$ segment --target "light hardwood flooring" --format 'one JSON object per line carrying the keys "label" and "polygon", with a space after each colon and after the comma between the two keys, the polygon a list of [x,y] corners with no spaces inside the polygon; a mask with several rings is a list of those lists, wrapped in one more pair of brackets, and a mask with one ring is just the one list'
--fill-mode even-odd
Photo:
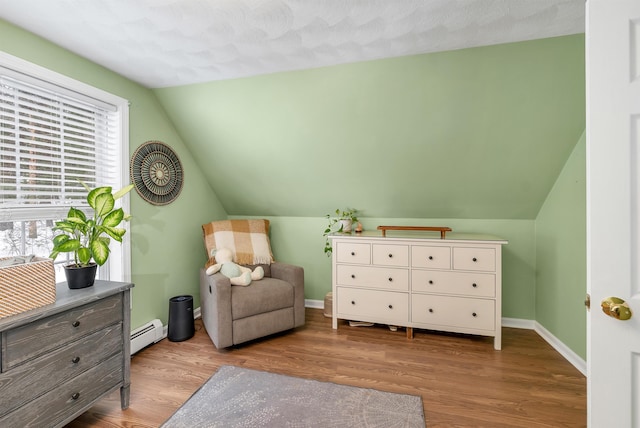
{"label": "light hardwood flooring", "polygon": [[415,329],[415,339],[407,340],[404,328],[392,333],[386,326],[352,327],[341,321],[338,330],[331,329],[331,321],[318,309],[307,309],[306,325],[295,330],[224,350],[216,350],[200,321],[196,319],[196,335],[184,342],[171,342],[166,339],[135,354],[131,362],[131,402],[128,410],[120,410],[119,392],[114,392],[71,423],[68,427],[157,427],[185,402],[221,365],[233,365],[317,380],[422,396],[426,423],[430,427],[586,427],[586,378],[532,330],[503,328],[503,351],[493,350],[493,338],[431,332]]}

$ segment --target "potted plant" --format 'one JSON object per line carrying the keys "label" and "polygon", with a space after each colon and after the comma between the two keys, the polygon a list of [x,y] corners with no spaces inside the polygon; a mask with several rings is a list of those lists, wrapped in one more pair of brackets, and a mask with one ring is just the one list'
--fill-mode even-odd
{"label": "potted plant", "polygon": [[[323,236],[327,237],[331,233],[339,232],[346,233],[351,233],[353,224],[358,222],[357,213],[356,209],[347,208],[343,210],[337,209],[335,211],[335,215],[327,214],[326,217],[330,222],[324,232]],[[332,253],[332,247],[329,239],[326,238],[324,250],[325,254],[330,257]]]}
{"label": "potted plant", "polygon": [[126,230],[117,226],[130,219],[130,215],[124,213],[123,208],[115,208],[115,201],[133,189],[133,184],[126,186],[117,192],[112,193],[112,188],[108,186],[96,188],[92,190],[84,183],[82,184],[88,192],[87,201],[93,212],[93,216],[88,216],[82,211],[73,207],[70,208],[66,219],[57,222],[53,230],[61,232],[53,237],[53,249],[49,257],[55,260],[60,253],[69,252],[74,252],[74,262],[64,267],[68,286],[72,289],[89,287],[94,284],[97,266],[102,266],[108,259],[110,252],[109,245],[112,239],[121,242]]}

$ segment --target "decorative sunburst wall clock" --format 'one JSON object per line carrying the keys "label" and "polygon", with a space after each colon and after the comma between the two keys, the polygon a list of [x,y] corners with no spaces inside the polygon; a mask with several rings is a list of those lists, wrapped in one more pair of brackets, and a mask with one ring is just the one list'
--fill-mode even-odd
{"label": "decorative sunburst wall clock", "polygon": [[148,202],[154,205],[165,205],[174,201],[182,190],[184,174],[179,158],[169,146],[159,141],[147,141],[137,148],[131,159],[130,166],[130,173],[131,179],[139,195]]}

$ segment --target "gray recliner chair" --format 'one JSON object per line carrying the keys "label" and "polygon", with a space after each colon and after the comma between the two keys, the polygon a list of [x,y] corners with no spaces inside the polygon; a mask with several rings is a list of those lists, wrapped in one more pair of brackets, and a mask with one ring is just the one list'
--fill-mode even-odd
{"label": "gray recliner chair", "polygon": [[263,265],[265,272],[265,278],[253,282],[248,286],[232,286],[229,279],[219,272],[210,276],[206,275],[204,267],[200,272],[200,291],[201,315],[206,330],[217,349],[224,348],[304,325],[305,320],[304,291],[304,272],[302,267],[276,262],[268,265]]}

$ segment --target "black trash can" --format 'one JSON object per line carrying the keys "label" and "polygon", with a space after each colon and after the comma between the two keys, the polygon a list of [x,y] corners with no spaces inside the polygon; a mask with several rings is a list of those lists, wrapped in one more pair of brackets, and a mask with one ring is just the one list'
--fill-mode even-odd
{"label": "black trash can", "polygon": [[168,339],[174,342],[183,341],[193,337],[195,331],[193,309],[193,297],[189,295],[185,295],[181,296],[177,296],[170,299],[168,326]]}

